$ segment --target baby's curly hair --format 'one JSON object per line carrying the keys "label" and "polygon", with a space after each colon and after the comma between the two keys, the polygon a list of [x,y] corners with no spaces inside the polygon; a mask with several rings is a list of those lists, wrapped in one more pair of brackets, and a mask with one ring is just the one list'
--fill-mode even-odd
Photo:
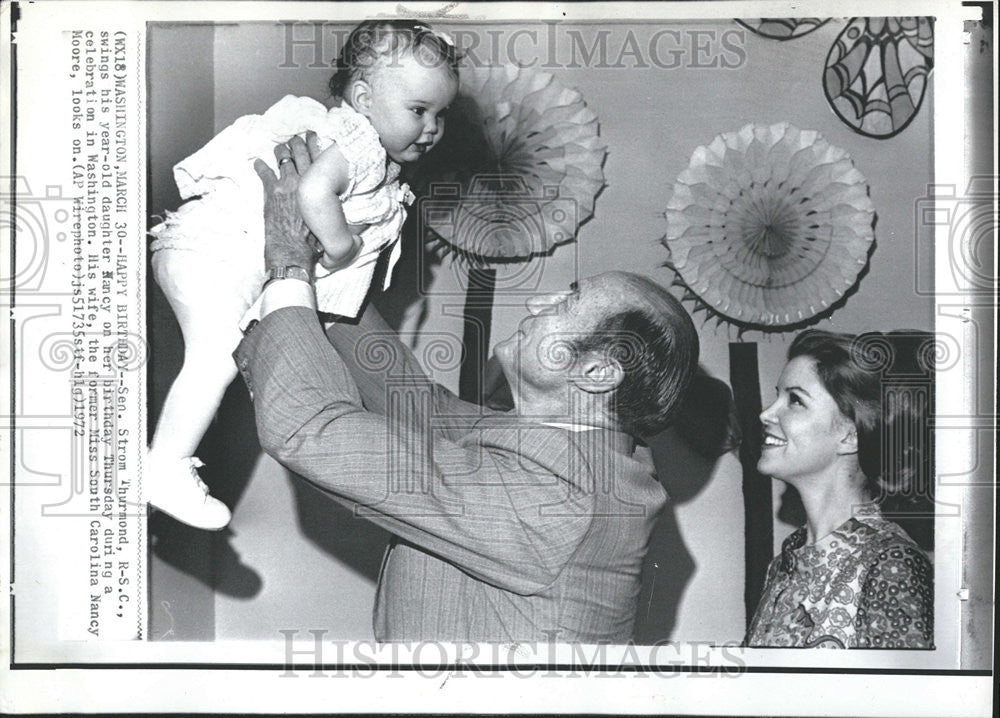
{"label": "baby's curly hair", "polygon": [[439,65],[447,69],[457,81],[458,75],[459,53],[454,45],[445,37],[437,33],[428,24],[414,20],[368,20],[357,26],[347,38],[336,63],[336,71],[329,81],[329,88],[332,95],[342,97],[350,83],[359,79],[366,80],[383,59],[398,56],[404,52],[409,52],[427,62],[429,66]]}

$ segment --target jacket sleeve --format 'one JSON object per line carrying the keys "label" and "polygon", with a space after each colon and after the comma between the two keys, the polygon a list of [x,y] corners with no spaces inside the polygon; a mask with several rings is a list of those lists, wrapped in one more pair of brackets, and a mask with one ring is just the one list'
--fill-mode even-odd
{"label": "jacket sleeve", "polygon": [[[332,348],[313,311],[299,307],[279,309],[265,317],[236,350],[237,363],[252,392],[260,442],[266,452],[364,517],[406,540],[444,558],[479,579],[517,593],[534,594],[552,583],[578,546],[592,520],[595,499],[566,432],[543,426],[523,440],[525,451],[517,452],[518,443],[481,441],[475,431],[456,441],[448,431],[436,431],[432,401],[419,385],[413,392],[401,391],[380,403],[378,392],[370,400],[381,412],[365,410],[360,391],[340,354]],[[404,365],[414,360],[411,355],[400,353],[396,359]],[[368,395],[375,383],[365,378]]]}
{"label": "jacket sleeve", "polygon": [[475,422],[483,416],[483,407],[463,401],[443,387],[430,380],[411,350],[400,339],[397,332],[390,327],[373,306],[368,306],[356,323],[334,322],[327,330],[327,336],[358,388],[365,409],[373,413],[385,415],[394,397],[405,387],[407,392],[422,393],[433,408],[438,431],[454,440],[467,433]]}

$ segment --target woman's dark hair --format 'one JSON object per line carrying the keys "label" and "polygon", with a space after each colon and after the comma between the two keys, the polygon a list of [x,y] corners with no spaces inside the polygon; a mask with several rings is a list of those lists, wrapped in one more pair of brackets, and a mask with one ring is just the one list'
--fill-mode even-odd
{"label": "woman's dark hair", "polygon": [[363,22],[352,31],[344,43],[336,62],[336,71],[329,81],[329,88],[333,96],[341,97],[350,83],[358,79],[367,79],[371,72],[383,58],[397,58],[406,51],[428,66],[444,66],[457,80],[459,57],[457,49],[447,38],[437,33],[427,24],[413,20],[369,20]]}
{"label": "woman's dark hair", "polygon": [[916,501],[927,498],[933,482],[931,471],[932,452],[929,420],[933,398],[933,336],[928,333],[904,332],[886,334],[874,332],[854,336],[818,330],[808,330],[799,334],[788,349],[788,360],[804,356],[814,360],[816,373],[841,412],[856,427],[858,442],[858,460],[872,496],[883,501],[889,498]]}

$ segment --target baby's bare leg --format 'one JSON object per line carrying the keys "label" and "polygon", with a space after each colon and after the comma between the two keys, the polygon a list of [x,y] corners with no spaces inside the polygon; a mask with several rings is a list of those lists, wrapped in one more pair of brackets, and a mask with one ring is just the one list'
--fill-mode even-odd
{"label": "baby's bare leg", "polygon": [[231,354],[239,340],[235,337],[235,343],[227,344],[219,341],[219,336],[208,336],[214,327],[209,324],[201,324],[199,319],[192,314],[182,319],[178,314],[185,340],[185,360],[166,397],[150,447],[150,451],[166,457],[181,458],[194,455],[216,412],[228,387],[237,374]]}
{"label": "baby's bare leg", "polygon": [[212,420],[229,385],[236,376],[236,368],[231,354],[240,341],[238,322],[246,308],[241,297],[224,297],[219,288],[223,283],[219,268],[206,264],[204,258],[188,251],[167,249],[154,254],[154,270],[158,281],[172,307],[183,334],[185,356],[182,368],[172,385],[165,400],[150,447],[152,452],[168,458],[185,458],[193,455]]}
{"label": "baby's bare leg", "polygon": [[162,249],[153,255],[154,273],[176,316],[184,339],[185,358],[182,368],[167,394],[147,456],[148,496],[150,503],[186,523],[204,528],[220,529],[230,521],[230,512],[224,504],[209,496],[195,469],[200,464],[194,455],[236,373],[231,354],[241,339],[238,324],[250,301],[246,291],[233,281],[234,268],[195,252],[177,249]]}

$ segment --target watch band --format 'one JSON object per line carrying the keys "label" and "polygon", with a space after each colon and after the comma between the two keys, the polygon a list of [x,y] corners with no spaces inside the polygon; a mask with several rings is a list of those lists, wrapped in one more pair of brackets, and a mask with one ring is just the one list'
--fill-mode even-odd
{"label": "watch band", "polygon": [[242,329],[243,337],[248,337],[256,329],[260,322],[258,319],[253,319]]}
{"label": "watch band", "polygon": [[311,284],[312,280],[310,272],[302,266],[296,265],[287,265],[283,266],[272,267],[268,270],[266,279],[262,289],[267,287],[272,281],[289,278],[300,280]]}

